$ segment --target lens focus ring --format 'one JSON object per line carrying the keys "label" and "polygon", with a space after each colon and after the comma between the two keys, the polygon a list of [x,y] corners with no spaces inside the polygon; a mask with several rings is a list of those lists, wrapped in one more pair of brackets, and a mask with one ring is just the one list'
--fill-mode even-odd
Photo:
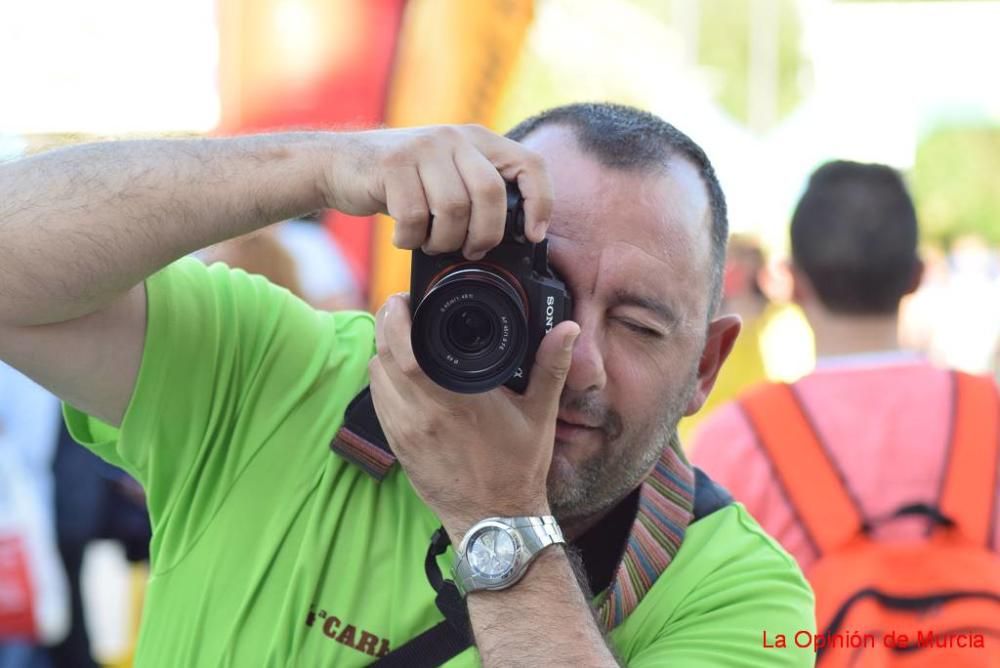
{"label": "lens focus ring", "polygon": [[424,372],[436,382],[452,391],[470,393],[487,391],[506,382],[521,364],[527,349],[527,306],[519,290],[503,274],[481,267],[455,270],[432,285],[417,308],[413,318],[412,343],[417,360]]}

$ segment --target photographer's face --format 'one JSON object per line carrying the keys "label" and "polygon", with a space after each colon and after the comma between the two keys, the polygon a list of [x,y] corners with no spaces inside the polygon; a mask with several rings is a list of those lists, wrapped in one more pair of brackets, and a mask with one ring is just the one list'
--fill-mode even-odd
{"label": "photographer's face", "polygon": [[581,327],[561,402],[554,454],[549,476],[549,498],[554,514],[565,522],[590,518],[620,501],[647,475],[675,433],[679,418],[698,409],[717,371],[699,363],[705,346],[707,313],[709,307],[711,211],[706,190],[694,166],[677,158],[665,169],[626,171],[608,168],[581,152],[571,131],[560,127],[543,127],[523,142],[544,156],[554,179],[555,201],[549,233],[552,264],[566,281],[574,298],[573,318]]}

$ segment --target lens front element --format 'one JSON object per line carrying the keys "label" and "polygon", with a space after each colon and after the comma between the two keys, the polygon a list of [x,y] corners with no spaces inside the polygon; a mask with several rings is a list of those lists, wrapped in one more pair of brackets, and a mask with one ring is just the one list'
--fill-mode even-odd
{"label": "lens front element", "polygon": [[416,359],[425,373],[440,385],[453,391],[467,393],[484,392],[504,384],[521,365],[527,350],[527,307],[520,292],[502,273],[478,266],[453,271],[435,283],[426,294],[414,313],[411,339]]}
{"label": "lens front element", "polygon": [[466,305],[454,310],[445,326],[446,332],[452,346],[456,349],[468,354],[480,353],[487,349],[493,342],[498,329],[491,314],[479,305]]}

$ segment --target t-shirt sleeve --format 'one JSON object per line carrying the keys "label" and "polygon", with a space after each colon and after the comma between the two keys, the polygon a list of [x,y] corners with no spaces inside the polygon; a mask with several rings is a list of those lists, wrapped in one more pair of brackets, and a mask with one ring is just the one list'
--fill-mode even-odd
{"label": "t-shirt sleeve", "polygon": [[[344,404],[366,383],[367,361],[374,352],[373,320],[367,313],[321,313],[265,279],[217,264],[210,267],[186,257],[147,279],[147,331],[139,376],[120,429],[114,428],[69,406],[64,407],[67,424],[74,438],[106,460],[128,472],[144,486],[154,533],[169,519],[193,531],[199,519],[209,516],[260,448],[267,446],[269,429],[273,431],[302,400],[335,382]],[[288,464],[315,469],[330,452],[323,448],[306,448],[288,454]]]}
{"label": "t-shirt sleeve", "polygon": [[[811,588],[792,559],[777,545],[740,509],[734,507],[724,512],[739,513],[735,523],[741,531],[720,533],[712,539],[718,542],[730,542],[723,548],[733,557],[724,559],[706,555],[705,561],[717,564],[701,574],[697,583],[685,596],[658,636],[627,663],[631,668],[650,668],[662,666],[692,666],[787,667],[814,666],[816,656],[811,645],[815,628],[814,596]],[[736,545],[731,542],[732,536],[738,536]]]}

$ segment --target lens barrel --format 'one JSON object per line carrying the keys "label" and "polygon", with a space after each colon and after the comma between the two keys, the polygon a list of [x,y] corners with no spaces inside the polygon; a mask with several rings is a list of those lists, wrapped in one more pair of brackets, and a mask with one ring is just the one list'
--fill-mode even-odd
{"label": "lens barrel", "polygon": [[528,338],[527,305],[521,292],[502,273],[481,266],[456,269],[448,273],[429,288],[414,313],[411,339],[415,356],[423,371],[438,384],[452,391],[463,393],[484,392],[504,384],[520,366],[527,352]]}

